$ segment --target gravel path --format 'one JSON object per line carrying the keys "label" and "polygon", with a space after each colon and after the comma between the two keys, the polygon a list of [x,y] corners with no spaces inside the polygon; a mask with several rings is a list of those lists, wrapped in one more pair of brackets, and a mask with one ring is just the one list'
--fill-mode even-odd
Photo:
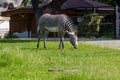
{"label": "gravel path", "polygon": [[83,43],[99,46],[102,47],[107,47],[120,50],[120,40],[106,39],[78,39]]}

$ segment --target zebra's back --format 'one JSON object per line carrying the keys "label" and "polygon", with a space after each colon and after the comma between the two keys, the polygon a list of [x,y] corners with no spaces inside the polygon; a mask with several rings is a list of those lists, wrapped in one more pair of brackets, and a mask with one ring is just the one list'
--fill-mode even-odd
{"label": "zebra's back", "polygon": [[53,15],[49,14],[45,14],[41,16],[39,20],[39,27],[42,27],[43,29],[43,27],[49,31],[52,32],[58,32],[60,29],[60,31],[64,31],[69,30],[71,32],[74,25],[72,21],[67,15],[63,14]]}
{"label": "zebra's back", "polygon": [[64,21],[66,18],[63,14],[57,15],[44,14],[43,17],[42,15],[39,21],[39,23],[43,23],[47,26],[54,26],[59,25],[64,23]]}

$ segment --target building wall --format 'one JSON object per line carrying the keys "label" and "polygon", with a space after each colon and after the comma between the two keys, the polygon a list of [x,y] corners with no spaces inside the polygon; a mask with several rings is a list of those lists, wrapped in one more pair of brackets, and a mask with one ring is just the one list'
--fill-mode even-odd
{"label": "building wall", "polygon": [[21,33],[21,34],[27,31],[29,33],[25,35],[28,35],[28,37],[31,37],[30,33],[31,34],[35,35],[34,34],[36,33],[35,29],[36,31],[35,27],[35,23],[34,14],[28,14],[23,13],[19,14],[16,14],[11,16],[10,25],[10,33],[11,35],[17,32],[17,33]]}
{"label": "building wall", "polygon": [[9,34],[9,20],[11,20],[7,17],[1,17],[0,15],[0,38],[3,38]]}

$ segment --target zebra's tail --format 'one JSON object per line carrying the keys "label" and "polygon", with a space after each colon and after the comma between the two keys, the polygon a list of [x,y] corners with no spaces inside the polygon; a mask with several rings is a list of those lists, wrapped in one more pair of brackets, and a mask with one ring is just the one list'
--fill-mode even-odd
{"label": "zebra's tail", "polygon": [[37,35],[41,34],[40,33],[40,26],[38,24],[37,31]]}

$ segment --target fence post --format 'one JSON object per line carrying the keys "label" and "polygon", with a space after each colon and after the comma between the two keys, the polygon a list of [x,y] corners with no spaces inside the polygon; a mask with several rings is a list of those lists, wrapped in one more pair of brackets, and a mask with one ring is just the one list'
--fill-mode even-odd
{"label": "fence post", "polygon": [[120,32],[119,27],[119,16],[118,9],[118,5],[116,5],[115,12],[116,16],[115,23],[115,30],[116,28],[115,33],[116,39],[120,38],[119,37],[119,30]]}

